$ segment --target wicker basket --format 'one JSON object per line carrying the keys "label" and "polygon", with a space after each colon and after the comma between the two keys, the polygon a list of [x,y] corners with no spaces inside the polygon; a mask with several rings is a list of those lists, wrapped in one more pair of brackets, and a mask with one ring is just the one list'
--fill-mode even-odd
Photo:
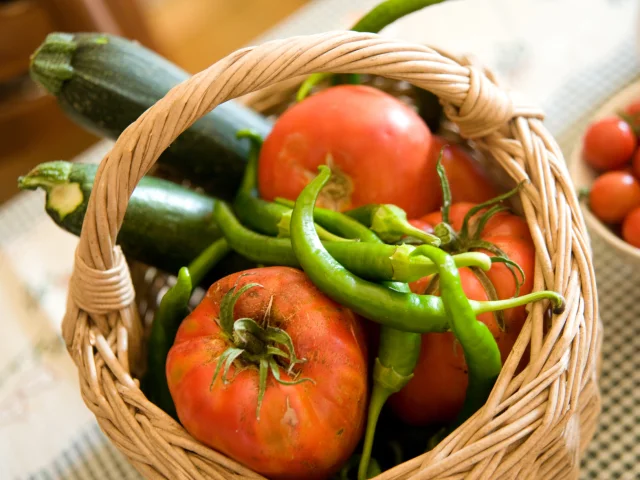
{"label": "wicker basket", "polygon": [[[534,289],[553,289],[565,295],[569,307],[546,328],[542,304],[533,304],[523,329],[485,406],[431,451],[383,473],[376,479],[497,479],[528,478],[552,479],[577,478],[581,454],[594,434],[600,407],[597,373],[601,333],[590,247],[579,205],[560,150],[543,125],[540,111],[518,102],[497,85],[493,76],[470,62],[421,45],[408,44],[371,34],[339,31],[275,41],[233,53],[172,90],[124,132],[100,165],[78,246],[62,333],[79,371],[81,391],[86,405],[93,411],[103,431],[146,478],[189,478],[238,479],[263,478],[195,440],[176,422],[144,397],[136,377],[143,370],[143,320],[152,314],[158,292],[167,282],[150,270],[137,267],[132,274],[115,240],[130,196],[137,182],[150,170],[160,153],[183,131],[204,114],[226,100],[239,97],[262,110],[276,111],[290,99],[288,91],[310,72],[363,73],[411,83],[435,93],[441,100],[446,116],[479,151],[514,182],[527,181],[519,199],[537,250]],[[528,346],[531,361],[518,375],[515,370]],[[133,284],[146,291],[137,305]]]}

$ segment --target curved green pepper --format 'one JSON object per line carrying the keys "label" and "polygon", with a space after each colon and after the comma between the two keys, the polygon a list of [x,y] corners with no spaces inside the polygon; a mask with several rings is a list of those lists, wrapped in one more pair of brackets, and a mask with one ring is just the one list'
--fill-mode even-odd
{"label": "curved green pepper", "polygon": [[[339,303],[368,319],[400,330],[418,333],[441,332],[448,330],[449,322],[441,297],[398,292],[365,280],[353,274],[331,256],[318,237],[313,224],[313,206],[320,190],[329,179],[331,172],[327,166],[321,164],[319,175],[307,185],[297,200],[291,219],[291,244],[296,258],[309,277],[320,290]],[[542,299],[551,299],[555,304],[556,310],[564,310],[564,299],[559,293],[548,291],[540,291],[531,294],[505,300],[481,302],[470,300],[472,308],[477,315],[481,313],[511,308]]]}
{"label": "curved green pepper", "polygon": [[219,239],[213,243],[206,249],[187,267],[182,267],[179,271],[175,285],[168,289],[163,296],[155,313],[148,344],[148,369],[143,383],[145,392],[150,400],[171,416],[177,418],[175,407],[169,390],[165,373],[166,358],[182,321],[189,313],[188,305],[194,285],[198,285],[208,271],[212,268],[226,255],[231,251],[226,239]]}

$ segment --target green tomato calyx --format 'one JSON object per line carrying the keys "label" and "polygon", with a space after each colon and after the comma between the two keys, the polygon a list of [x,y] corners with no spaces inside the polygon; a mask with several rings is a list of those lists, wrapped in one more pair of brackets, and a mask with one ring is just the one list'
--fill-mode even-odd
{"label": "green tomato calyx", "polygon": [[[256,418],[260,419],[260,411],[267,385],[269,371],[278,383],[285,385],[293,385],[313,379],[300,377],[301,371],[295,371],[296,365],[303,364],[307,359],[297,357],[291,337],[285,330],[269,325],[269,319],[271,312],[271,302],[260,322],[252,318],[241,318],[234,321],[234,310],[237,300],[248,290],[254,288],[264,288],[258,283],[248,283],[240,287],[234,286],[224,295],[221,304],[218,322],[230,345],[217,359],[217,365],[210,386],[211,390],[220,374],[223,384],[228,384],[231,380],[228,375],[230,369],[233,364],[238,372],[253,366],[258,368],[259,374],[259,387],[257,403]],[[286,378],[282,378],[281,368],[285,370]]]}

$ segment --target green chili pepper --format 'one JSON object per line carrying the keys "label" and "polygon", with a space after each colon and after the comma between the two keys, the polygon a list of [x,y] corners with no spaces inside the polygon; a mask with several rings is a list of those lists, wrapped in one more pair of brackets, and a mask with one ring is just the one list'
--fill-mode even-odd
{"label": "green chili pepper", "polygon": [[[437,267],[429,260],[424,257],[410,255],[416,247],[409,245],[385,245],[378,238],[377,243],[349,242],[335,242],[327,241],[323,243],[332,256],[349,270],[364,278],[374,281],[388,281],[411,282],[437,272]],[[216,222],[233,250],[250,260],[265,265],[279,265],[295,267],[301,266],[292,248],[291,239],[270,237],[252,231],[243,226],[226,203],[221,201],[216,204],[214,215]],[[458,266],[477,266],[487,271],[491,265],[491,258],[479,252],[475,252],[453,256]],[[373,238],[365,233],[366,228],[356,222],[347,221],[341,225],[346,236],[354,237],[359,236]]]}
{"label": "green chili pepper", "polygon": [[[375,460],[371,456],[377,424],[382,408],[391,394],[400,391],[412,377],[419,358],[421,345],[421,334],[401,331],[382,325],[380,331],[380,343],[373,373],[373,387],[369,403],[368,417],[362,454],[359,458],[358,476],[360,480],[373,477],[379,469]],[[341,213],[326,209],[315,207],[313,211],[314,219],[328,228],[339,228],[340,234],[348,238],[357,238],[370,244],[379,245],[383,244],[382,239],[366,226],[356,220]],[[411,293],[407,283],[392,282],[386,281],[381,284],[398,292]],[[490,267],[482,259],[478,259],[483,262],[478,264],[484,268]],[[398,209],[404,217],[405,223],[408,225],[404,211]],[[346,264],[338,259],[339,263]],[[393,218],[398,218],[395,213]]]}
{"label": "green chili pepper", "polygon": [[[290,221],[292,210],[289,209],[281,215],[281,219],[278,224],[278,237],[282,237],[287,238],[290,236]],[[319,224],[316,224],[316,229],[320,238],[323,240],[338,242],[348,242],[354,240],[347,239],[334,234],[327,230]]]}
{"label": "green chili pepper", "polygon": [[[382,325],[380,331],[380,342],[378,352],[373,371],[373,387],[369,402],[368,417],[362,454],[358,471],[358,480],[369,478],[368,473],[370,468],[371,454],[374,442],[376,428],[381,411],[388,398],[394,393],[399,392],[411,380],[420,355],[422,334],[403,331]],[[410,289],[406,283],[397,283],[392,285],[386,284],[387,288],[392,288],[399,292],[409,293]]]}
{"label": "green chili pepper", "polygon": [[463,290],[458,270],[450,255],[442,250],[427,246],[419,246],[413,254],[421,254],[426,256],[439,266],[439,276],[440,292],[445,308],[450,319],[451,330],[462,347],[468,371],[469,381],[463,406],[455,422],[456,426],[462,423],[484,405],[499,374],[502,367],[500,351],[493,335],[487,326],[476,318],[476,313]]}
{"label": "green chili pepper", "polygon": [[412,225],[408,222],[406,212],[402,209],[394,205],[388,204],[370,204],[345,212],[345,214],[355,219],[372,230],[384,241],[388,243],[395,243],[405,240],[405,237],[412,237],[426,244],[439,246],[441,242],[437,236],[426,232]]}
{"label": "green chili pepper", "polygon": [[[320,224],[330,229],[325,223],[345,222],[347,217],[352,219],[365,226],[381,240],[387,243],[396,243],[401,242],[406,243],[413,238],[423,243],[440,246],[440,239],[436,236],[419,229],[408,222],[406,212],[397,206],[389,204],[369,204],[345,212],[339,215],[343,220],[338,220],[338,212],[318,207],[314,207],[314,219]],[[276,202],[293,208],[295,202],[286,199],[276,198]]]}
{"label": "green chili pepper", "polygon": [[248,159],[241,185],[234,199],[234,208],[242,223],[259,232],[269,235],[278,235],[279,231],[278,225],[282,218],[282,215],[289,211],[287,207],[260,199],[257,190],[257,176],[259,155],[263,140],[261,136],[250,130],[242,130],[237,133],[236,137],[248,139],[251,143]]}
{"label": "green chili pepper", "polygon": [[[376,6],[358,21],[351,29],[351,31],[377,33],[387,26],[400,18],[426,7],[432,5],[442,2],[444,0],[386,0]],[[332,77],[335,74],[329,73],[314,73],[304,81],[297,92],[297,101],[303,100],[310,92],[314,86],[323,81]],[[348,83],[360,83],[357,75],[351,75],[347,77]]]}
{"label": "green chili pepper", "polygon": [[[383,325],[380,329],[380,343],[373,373],[373,387],[369,403],[368,417],[362,454],[359,461],[358,474],[359,479],[371,478],[379,469],[375,460],[371,456],[377,424],[382,408],[391,394],[400,391],[412,377],[420,355],[421,342],[422,334],[402,331]],[[326,222],[334,227],[340,229],[340,234],[348,238],[358,238],[362,241],[379,245],[383,244],[382,240],[366,226],[354,219],[343,214],[330,210],[314,207],[314,217],[321,223]],[[407,283],[392,282],[386,281],[381,284],[399,292],[410,293],[410,289]],[[487,269],[490,265],[484,263],[486,259],[479,259],[478,266]],[[419,257],[409,254],[413,258]]]}
{"label": "green chili pepper", "polygon": [[180,324],[189,313],[188,304],[192,293],[193,285],[198,285],[209,270],[227,254],[231,251],[226,239],[219,239],[213,243],[206,249],[187,267],[182,267],[179,271],[175,285],[168,289],[163,296],[155,313],[148,344],[148,369],[144,382],[146,393],[150,400],[173,417],[177,418],[174,404],[170,394],[165,374],[165,367],[167,355],[173,343]]}
{"label": "green chili pepper", "polygon": [[[234,208],[242,222],[251,228],[268,235],[288,236],[288,218],[292,209],[285,206],[259,199],[257,189],[257,174],[259,155],[263,140],[259,134],[250,130],[241,130],[235,135],[239,138],[247,138],[251,143],[250,151],[247,164],[240,187],[234,200]],[[317,224],[319,236],[324,240],[340,241],[340,239]]]}
{"label": "green chili pepper", "polygon": [[[423,245],[414,249],[413,256],[423,252],[439,267],[443,306],[454,330],[467,345],[466,356],[468,362],[476,362],[477,366],[470,373],[470,385],[463,413],[467,416],[484,403],[497,377],[495,355],[497,351],[497,372],[501,369],[500,354],[494,339],[486,326],[476,320],[473,306],[463,293],[453,258],[445,252],[433,246]],[[292,219],[292,239],[294,251],[299,261],[313,282],[324,292],[339,302],[353,308],[350,301],[343,303],[345,295],[356,299],[356,307],[360,307],[359,313],[373,320],[378,320],[367,315],[361,301],[367,301],[366,294],[376,287],[352,275],[335,261],[324,248],[312,228],[315,201],[319,192],[331,175],[327,166],[321,166],[319,175],[304,190],[296,202]],[[367,427],[363,452],[358,473],[358,480],[365,480],[367,476],[377,421],[383,406],[390,395],[402,389],[412,377],[420,352],[420,336],[383,325],[381,330],[380,347],[373,374],[374,386],[370,401]],[[425,323],[429,320],[433,305],[423,305],[424,312],[416,312],[416,319],[424,319]],[[391,286],[400,294],[405,293],[405,300],[413,299],[405,284]],[[545,296],[555,299],[558,309],[564,306],[563,298],[551,293]],[[411,307],[411,303],[397,304],[396,310],[400,315],[406,307]],[[369,302],[379,305],[375,296],[369,296]],[[482,325],[488,334],[488,339],[481,327],[477,329],[476,324]],[[464,315],[464,319],[455,319],[455,315]],[[359,295],[363,286],[365,290],[364,295]],[[469,323],[468,318],[472,318],[473,323]]]}
{"label": "green chili pepper", "polygon": [[[307,185],[296,201],[291,221],[291,244],[295,255],[302,268],[317,287],[332,299],[368,319],[400,330],[421,333],[446,331],[449,327],[449,320],[441,298],[436,296],[402,293],[365,280],[353,274],[331,256],[318,237],[313,224],[313,207],[319,192],[329,179],[331,172],[327,166],[321,164],[319,175]],[[542,299],[549,299],[554,302],[556,311],[562,311],[564,307],[564,298],[556,292],[542,291],[506,300],[481,302],[469,300],[474,314],[511,308]]]}

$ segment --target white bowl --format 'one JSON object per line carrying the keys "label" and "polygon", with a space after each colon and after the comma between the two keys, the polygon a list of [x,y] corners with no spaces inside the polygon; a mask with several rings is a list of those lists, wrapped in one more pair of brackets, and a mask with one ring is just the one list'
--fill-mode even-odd
{"label": "white bowl", "polygon": [[[590,211],[584,200],[581,204],[586,224],[593,232],[606,241],[610,247],[631,260],[640,263],[640,249],[629,244],[613,232],[594,215]],[[575,186],[578,190],[584,187],[590,187],[599,173],[583,161],[582,156],[584,131],[570,154],[568,161],[568,167]],[[634,100],[640,100],[640,82],[635,82],[613,96],[591,117],[590,122],[609,116],[614,115]]]}

